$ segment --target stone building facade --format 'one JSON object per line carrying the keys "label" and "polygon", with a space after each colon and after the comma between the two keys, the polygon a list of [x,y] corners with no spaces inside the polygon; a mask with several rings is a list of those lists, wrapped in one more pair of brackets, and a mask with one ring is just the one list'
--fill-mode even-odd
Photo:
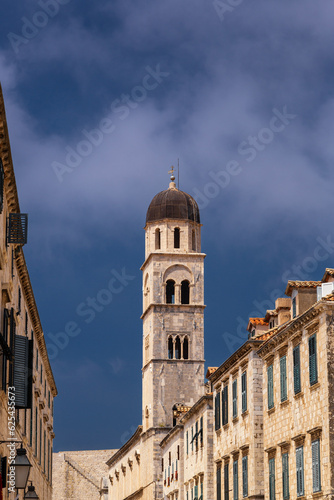
{"label": "stone building facade", "polygon": [[106,464],[107,460],[111,457],[115,450],[100,450],[96,451],[88,450],[90,451],[59,452],[54,454],[53,461],[53,498],[59,500],[107,500],[108,496],[108,468]]}
{"label": "stone building facade", "polygon": [[[40,499],[52,500],[52,455],[54,434],[53,427],[53,403],[57,390],[48,356],[43,332],[22,248],[25,241],[26,221],[25,215],[21,214],[13,166],[2,91],[0,86],[0,287],[1,291],[0,298],[0,446],[2,499],[14,498],[14,493],[9,493],[10,482],[8,478],[11,462],[10,449],[5,441],[14,439],[26,449],[27,456],[32,466],[29,477]],[[15,428],[12,435],[8,426],[9,418],[11,423],[15,422]],[[12,412],[11,401],[15,399],[15,417]],[[23,499],[23,490],[18,496]]]}

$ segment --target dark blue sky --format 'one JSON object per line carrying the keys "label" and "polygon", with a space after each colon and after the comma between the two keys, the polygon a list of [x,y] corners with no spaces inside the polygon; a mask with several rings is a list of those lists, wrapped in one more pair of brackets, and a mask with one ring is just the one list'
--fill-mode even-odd
{"label": "dark blue sky", "polygon": [[[245,338],[245,324],[250,315],[263,314],[284,291],[287,278],[320,279],[325,267],[334,266],[332,221],[333,205],[334,114],[333,83],[333,3],[329,0],[318,3],[311,1],[225,0],[116,1],[48,0],[11,2],[4,0],[0,8],[0,76],[4,93],[14,162],[22,212],[29,212],[29,241],[25,253],[59,392],[55,406],[55,450],[119,448],[141,421],[141,406],[142,288],[140,267],[144,258],[144,226],[147,207],[155,194],[168,186],[168,169],[180,159],[180,188],[195,196],[201,208],[203,251],[207,254],[205,272],[205,347],[207,366],[220,365]],[[111,300],[103,292],[112,278],[118,277]],[[65,328],[73,334],[65,347]]]}

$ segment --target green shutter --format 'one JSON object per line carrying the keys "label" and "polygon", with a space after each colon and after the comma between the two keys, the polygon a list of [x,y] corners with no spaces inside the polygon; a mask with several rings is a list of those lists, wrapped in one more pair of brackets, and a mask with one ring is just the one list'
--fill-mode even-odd
{"label": "green shutter", "polygon": [[195,491],[195,496],[194,500],[198,500],[198,485],[195,485],[194,489]]}
{"label": "green shutter", "polygon": [[194,438],[193,427],[191,427],[191,450],[193,451]]}
{"label": "green shutter", "polygon": [[248,456],[244,456],[242,459],[242,472],[243,492],[243,496],[244,498],[248,496]]}
{"label": "green shutter", "polygon": [[200,417],[200,443],[202,447],[203,445],[203,417],[204,416]]}
{"label": "green shutter", "polygon": [[233,418],[236,418],[237,416],[237,380],[236,378],[233,382],[232,387],[233,406]]}
{"label": "green shutter", "polygon": [[242,375],[241,379],[242,391],[242,412],[243,414],[246,410],[247,412],[247,374],[245,371]]}
{"label": "green shutter", "polygon": [[186,452],[188,456],[189,453],[189,434],[187,430],[186,435]]}
{"label": "green shutter", "polygon": [[275,500],[275,458],[271,458],[269,461],[269,500]]}
{"label": "green shutter", "polygon": [[298,344],[293,350],[293,356],[294,386],[294,390],[295,394],[299,393],[301,390],[300,369],[300,347]]}
{"label": "green shutter", "polygon": [[313,492],[315,493],[321,491],[321,482],[320,461],[320,440],[318,439],[314,441],[313,440],[311,445],[312,447],[312,465],[313,485]]}
{"label": "green shutter", "polygon": [[217,467],[216,476],[216,482],[217,492],[216,490],[217,496],[217,500],[221,500],[221,467]]}
{"label": "green shutter", "polygon": [[17,409],[28,408],[28,386],[29,372],[28,368],[29,350],[29,339],[20,335],[15,335],[15,354],[14,375],[15,397],[15,406]]}
{"label": "green shutter", "polygon": [[280,380],[281,398],[281,402],[286,401],[287,399],[287,382],[286,363],[286,356],[284,356],[280,358]]}
{"label": "green shutter", "polygon": [[303,450],[303,446],[301,446],[296,449],[296,464],[297,486],[297,496],[303,496],[304,494],[304,467]]}
{"label": "green shutter", "polygon": [[229,465],[228,463],[224,465],[224,500],[229,500]]}
{"label": "green shutter", "polygon": [[215,430],[218,430],[220,427],[220,392],[218,392],[215,398]]}
{"label": "green shutter", "polygon": [[238,500],[238,462],[236,459],[233,463],[233,500]]}
{"label": "green shutter", "polygon": [[222,392],[222,424],[225,425],[228,423],[228,386],[225,386]]}
{"label": "green shutter", "polygon": [[196,421],[195,428],[195,436],[196,450],[198,450],[198,421]]}
{"label": "green shutter", "polygon": [[316,383],[318,379],[317,370],[317,352],[316,333],[309,338],[309,369],[310,385],[312,385]]}
{"label": "green shutter", "polygon": [[283,500],[285,500],[289,499],[289,455],[288,453],[284,453],[283,455],[282,453],[282,472]]}
{"label": "green shutter", "polygon": [[269,365],[267,369],[268,389],[268,409],[270,409],[274,407],[274,396],[273,377],[273,365]]}

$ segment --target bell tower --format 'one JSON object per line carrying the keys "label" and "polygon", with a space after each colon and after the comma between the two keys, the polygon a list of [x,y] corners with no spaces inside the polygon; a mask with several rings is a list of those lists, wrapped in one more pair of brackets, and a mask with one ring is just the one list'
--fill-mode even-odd
{"label": "bell tower", "polygon": [[145,231],[145,261],[141,269],[143,273],[143,366],[142,370],[143,384],[143,429],[173,426],[173,406],[177,403],[192,406],[204,393],[204,262],[205,254],[201,253],[201,229],[199,209],[195,200],[188,194],[177,189],[172,167],[169,188],[157,194],[153,199],[147,211]]}

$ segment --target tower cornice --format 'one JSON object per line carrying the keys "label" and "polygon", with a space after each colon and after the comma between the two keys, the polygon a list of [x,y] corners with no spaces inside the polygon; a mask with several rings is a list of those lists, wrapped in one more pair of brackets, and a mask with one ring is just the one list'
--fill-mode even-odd
{"label": "tower cornice", "polygon": [[206,257],[206,253],[194,252],[185,253],[181,251],[177,251],[179,252],[151,252],[145,260],[140,269],[142,272],[153,257],[154,256],[171,257],[175,258],[175,256],[177,256],[187,261],[187,257],[200,257],[204,259]]}
{"label": "tower cornice", "polygon": [[155,303],[151,303],[141,316],[140,319],[144,319],[144,318],[149,311],[154,307],[158,307],[167,309],[171,310],[172,309],[183,311],[194,309],[203,309],[203,311],[206,307],[206,305],[202,304],[168,304],[160,303],[162,304]]}

